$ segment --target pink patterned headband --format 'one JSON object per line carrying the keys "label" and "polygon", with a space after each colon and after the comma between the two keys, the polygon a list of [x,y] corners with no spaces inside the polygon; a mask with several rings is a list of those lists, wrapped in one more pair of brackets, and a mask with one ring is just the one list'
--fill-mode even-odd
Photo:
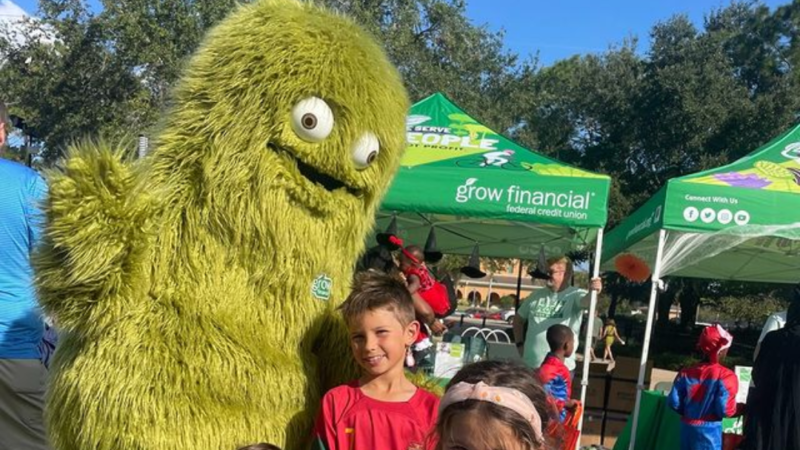
{"label": "pink patterned headband", "polygon": [[538,443],[543,441],[541,418],[531,400],[526,396],[517,390],[509,388],[490,386],[482,382],[475,384],[461,382],[447,390],[440,402],[440,414],[448,407],[453,404],[471,400],[486,401],[510,409],[529,421],[534,431],[534,436]]}

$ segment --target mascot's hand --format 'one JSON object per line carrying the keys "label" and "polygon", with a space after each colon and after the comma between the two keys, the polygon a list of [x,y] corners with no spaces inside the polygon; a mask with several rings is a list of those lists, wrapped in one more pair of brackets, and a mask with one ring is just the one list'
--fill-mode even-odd
{"label": "mascot's hand", "polygon": [[89,315],[101,313],[95,310],[101,305],[122,297],[135,285],[141,286],[144,273],[140,265],[149,247],[148,231],[155,203],[153,193],[137,192],[137,179],[131,164],[123,161],[123,150],[110,148],[102,144],[83,144],[72,149],[63,171],[48,174],[49,194],[44,209],[46,218],[43,234],[43,241],[35,258],[40,300],[46,311],[54,316],[61,327],[68,330],[90,319]]}

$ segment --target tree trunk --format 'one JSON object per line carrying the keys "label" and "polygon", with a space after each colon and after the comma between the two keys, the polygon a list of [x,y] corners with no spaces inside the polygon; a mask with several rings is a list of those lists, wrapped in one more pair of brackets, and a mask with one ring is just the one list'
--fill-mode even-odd
{"label": "tree trunk", "polygon": [[615,292],[612,292],[610,296],[611,296],[610,304],[608,308],[607,315],[608,318],[614,318],[619,298],[619,294]]}
{"label": "tree trunk", "polygon": [[674,295],[670,295],[666,293],[659,296],[657,304],[657,310],[658,316],[656,324],[657,328],[662,329],[668,326],[669,320],[669,316],[671,307],[673,303]]}
{"label": "tree trunk", "polygon": [[681,291],[679,299],[681,307],[681,328],[685,330],[690,330],[695,324],[697,316],[697,310],[700,300],[699,292],[695,287],[693,282],[684,281],[684,287]]}

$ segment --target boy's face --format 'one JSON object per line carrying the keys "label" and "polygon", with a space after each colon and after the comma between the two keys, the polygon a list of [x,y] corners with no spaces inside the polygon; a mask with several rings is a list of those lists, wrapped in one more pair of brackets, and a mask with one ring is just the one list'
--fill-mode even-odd
{"label": "boy's face", "polygon": [[383,308],[366,312],[360,317],[348,323],[351,339],[351,347],[354,357],[358,363],[369,376],[376,377],[394,371],[402,371],[407,349],[415,341],[419,328],[419,323],[414,321],[404,326],[393,311]]}
{"label": "boy's face", "polygon": [[564,356],[567,357],[571,357],[574,352],[575,342],[574,335],[570,334],[570,336],[564,346]]}

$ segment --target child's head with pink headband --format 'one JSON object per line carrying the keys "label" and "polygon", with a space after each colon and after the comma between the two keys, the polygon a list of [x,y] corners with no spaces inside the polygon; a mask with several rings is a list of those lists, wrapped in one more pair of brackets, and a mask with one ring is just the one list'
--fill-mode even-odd
{"label": "child's head with pink headband", "polygon": [[445,396],[441,399],[439,416],[436,428],[437,450],[485,450],[501,448],[509,450],[546,450],[554,448],[552,440],[546,431],[553,417],[553,411],[548,402],[545,391],[527,367],[508,361],[483,361],[463,367],[448,384]]}

